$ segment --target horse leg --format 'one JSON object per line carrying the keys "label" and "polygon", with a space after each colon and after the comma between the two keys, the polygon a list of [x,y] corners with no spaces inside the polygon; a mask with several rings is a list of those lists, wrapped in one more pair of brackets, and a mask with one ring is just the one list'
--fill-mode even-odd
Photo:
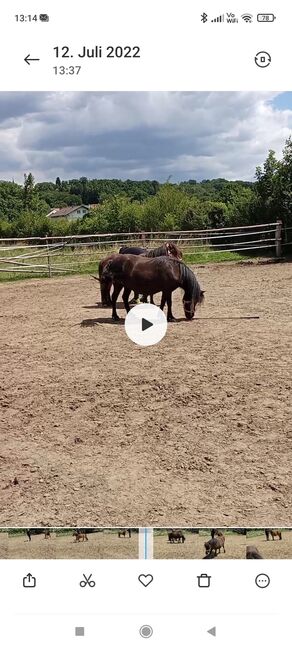
{"label": "horse leg", "polygon": [[111,306],[111,295],[110,297],[111,282],[106,284],[103,284],[101,281],[101,296],[102,306]]}
{"label": "horse leg", "polygon": [[166,301],[167,298],[166,297],[165,293],[162,293],[161,301],[160,305],[160,309],[163,311]]}
{"label": "horse leg", "polygon": [[137,304],[139,301],[139,293],[135,291],[134,294],[134,296],[130,302],[130,304]]}
{"label": "horse leg", "polygon": [[131,290],[127,288],[124,288],[123,296],[122,296],[125,308],[127,312],[127,314],[130,310],[129,301],[128,301]]}
{"label": "horse leg", "polygon": [[120,284],[114,284],[114,288],[112,296],[112,319],[116,321],[120,320],[120,318],[117,313],[116,309],[116,305],[117,299],[121,291],[122,287]]}
{"label": "horse leg", "polygon": [[172,297],[170,292],[167,297],[167,320],[168,322],[172,322],[176,320],[175,319],[172,313]]}
{"label": "horse leg", "polygon": [[154,305],[155,303],[154,304],[153,294],[151,294],[150,297],[150,303]]}

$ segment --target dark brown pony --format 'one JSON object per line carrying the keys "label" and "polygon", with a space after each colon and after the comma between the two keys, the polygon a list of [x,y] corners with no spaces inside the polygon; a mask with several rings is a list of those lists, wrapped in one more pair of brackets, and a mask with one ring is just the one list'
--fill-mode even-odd
{"label": "dark brown pony", "polygon": [[[144,256],[148,258],[151,258],[163,256],[167,256],[178,259],[182,259],[182,251],[172,242],[168,242],[157,248],[149,249],[138,247],[121,247],[118,254],[132,254],[136,256]],[[112,303],[110,293],[112,283],[110,279],[100,282],[101,290],[101,300],[103,306],[111,306]],[[101,281],[103,270],[107,263],[109,261],[116,256],[115,252],[99,263],[99,278]],[[139,294],[136,292],[134,296],[134,301],[138,300]],[[147,296],[143,295],[143,301],[147,302]],[[149,297],[151,302],[153,305],[153,294]]]}
{"label": "dark brown pony", "polygon": [[274,541],[276,536],[277,538],[278,536],[279,540],[282,540],[282,532],[279,530],[265,529],[266,540],[269,541],[269,537],[271,534],[273,542]]}
{"label": "dark brown pony", "polygon": [[127,247],[125,246],[120,248],[119,254],[127,254],[142,255],[150,258],[162,256],[169,256],[178,259],[182,259],[182,253],[180,249],[172,242],[166,242],[166,243],[157,248],[148,249],[137,247]]}
{"label": "dark brown pony", "polygon": [[223,534],[222,533],[217,537],[215,536],[208,541],[204,544],[206,556],[210,557],[214,556],[216,557],[220,552],[222,547],[225,554],[225,538]]}
{"label": "dark brown pony", "polygon": [[185,541],[185,537],[181,530],[172,530],[172,531],[168,533],[168,539],[170,543],[184,543]]}
{"label": "dark brown pony", "polygon": [[246,559],[263,559],[262,555],[259,552],[256,546],[250,545],[252,546],[247,546],[246,551]]}
{"label": "dark brown pony", "polygon": [[86,532],[78,531],[77,531],[73,533],[73,535],[75,538],[75,542],[80,542],[82,539],[83,543],[84,541],[88,541],[88,538]]}
{"label": "dark brown pony", "polygon": [[117,255],[117,253],[113,253],[106,258],[100,261],[99,266],[99,278],[94,277],[100,281],[101,299],[102,306],[111,306],[112,302],[110,294],[110,290],[112,285],[112,281],[110,277],[106,279],[104,278],[103,273],[104,270],[109,261],[113,260]]}
{"label": "dark brown pony", "polygon": [[51,537],[51,533],[49,529],[44,529],[41,528],[37,529],[27,529],[26,531],[29,541],[31,541],[32,534],[33,535],[44,534],[44,539],[50,539]]}
{"label": "dark brown pony", "polygon": [[211,532],[211,536],[212,540],[216,535],[217,537],[224,536],[222,532],[217,529],[212,529]]}
{"label": "dark brown pony", "polygon": [[174,317],[172,313],[172,292],[179,287],[184,290],[183,303],[186,320],[190,320],[194,317],[196,305],[202,303],[204,295],[194,274],[183,262],[168,257],[146,258],[141,256],[127,255],[117,255],[107,263],[103,271],[102,280],[106,281],[110,278],[115,286],[112,297],[112,320],[119,320],[116,308],[117,299],[123,287],[123,300],[126,311],[130,311],[129,298],[131,290],[140,294],[147,295],[162,292],[160,308],[163,309],[167,302],[167,321],[173,321]]}
{"label": "dark brown pony", "polygon": [[122,529],[118,531],[118,536],[119,538],[124,537],[124,538],[126,537],[126,533],[128,533],[128,537],[131,538],[131,529]]}

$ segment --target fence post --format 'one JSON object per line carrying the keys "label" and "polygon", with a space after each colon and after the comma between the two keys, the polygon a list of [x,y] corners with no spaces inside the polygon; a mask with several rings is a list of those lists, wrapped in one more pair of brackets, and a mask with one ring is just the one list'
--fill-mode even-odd
{"label": "fence post", "polygon": [[282,254],[282,222],[279,218],[277,221],[275,235],[275,242],[276,258],[280,258]]}
{"label": "fence post", "polygon": [[51,269],[50,254],[50,250],[48,240],[47,234],[46,236],[46,243],[47,253],[48,271],[48,275],[50,279],[51,277]]}

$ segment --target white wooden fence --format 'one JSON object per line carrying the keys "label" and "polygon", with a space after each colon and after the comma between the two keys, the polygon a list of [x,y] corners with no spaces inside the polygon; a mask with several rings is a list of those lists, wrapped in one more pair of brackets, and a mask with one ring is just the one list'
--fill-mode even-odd
{"label": "white wooden fence", "polygon": [[166,241],[174,241],[183,252],[194,256],[194,264],[197,256],[202,252],[206,255],[211,255],[217,252],[251,253],[253,255],[257,253],[274,254],[280,258],[282,254],[282,249],[285,244],[283,233],[282,221],[272,223],[248,226],[200,230],[157,232],[95,234],[36,238],[0,239],[0,273],[22,273],[36,275],[49,275],[73,272],[82,269],[82,265],[95,264],[102,258],[111,252],[118,251],[121,246],[126,245],[146,247],[158,247]]}

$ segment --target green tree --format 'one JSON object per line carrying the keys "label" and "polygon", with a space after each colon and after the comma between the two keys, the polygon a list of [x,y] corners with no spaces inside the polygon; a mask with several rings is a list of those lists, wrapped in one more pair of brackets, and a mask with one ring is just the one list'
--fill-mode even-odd
{"label": "green tree", "polygon": [[31,208],[33,195],[34,187],[34,178],[31,172],[28,175],[24,174],[23,198],[23,206],[25,210],[27,210]]}

